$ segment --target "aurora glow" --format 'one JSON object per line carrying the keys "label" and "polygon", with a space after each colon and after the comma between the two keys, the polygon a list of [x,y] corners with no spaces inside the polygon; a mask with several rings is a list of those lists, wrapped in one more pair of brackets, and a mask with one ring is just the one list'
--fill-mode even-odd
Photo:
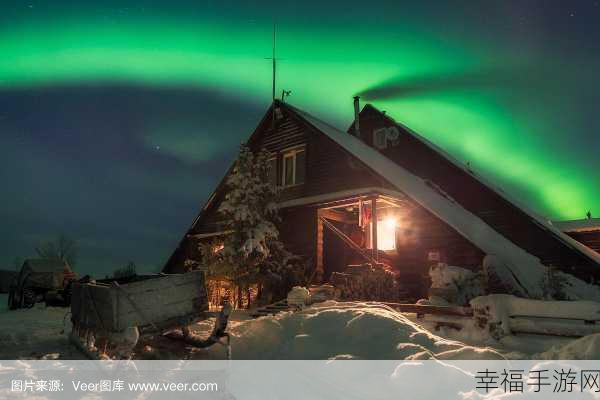
{"label": "aurora glow", "polygon": [[[599,11],[595,5],[578,7],[574,18],[566,7],[530,2],[526,5],[456,3],[433,6],[384,2],[371,4],[366,16],[361,3],[341,2],[298,4],[282,2],[261,2],[260,6],[230,3],[169,2],[159,5],[139,1],[127,7],[110,2],[73,7],[70,3],[32,1],[8,6],[0,21],[0,91],[24,91],[44,87],[118,84],[203,91],[265,110],[270,100],[270,51],[271,23],[275,19],[278,25],[279,87],[294,91],[289,101],[344,128],[352,119],[351,97],[357,93],[428,138],[537,211],[553,219],[583,218],[587,211],[600,215],[599,128],[593,105],[599,104],[598,51],[591,51],[600,34],[593,22]],[[141,144],[149,151],[156,148],[191,165],[217,157],[231,157],[240,138],[234,133],[215,142],[214,136],[186,121],[157,113],[144,120]],[[250,133],[254,127],[250,122],[245,130]],[[219,129],[215,120],[210,129]]]}

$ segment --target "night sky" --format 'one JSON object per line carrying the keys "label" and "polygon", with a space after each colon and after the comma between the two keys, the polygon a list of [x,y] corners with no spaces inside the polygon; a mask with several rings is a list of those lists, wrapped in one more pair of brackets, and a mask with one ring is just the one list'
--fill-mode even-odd
{"label": "night sky", "polygon": [[428,138],[532,208],[552,219],[582,219],[588,210],[600,217],[600,108],[600,1],[455,1],[443,2],[359,1],[206,1],[84,1],[3,1],[0,18],[0,178],[2,206],[0,210],[0,268],[12,268],[13,258],[31,256],[35,245],[62,232],[79,241],[78,271],[104,275],[132,260],[144,271],[156,271],[163,264],[236,154],[240,142],[247,138],[269,105],[271,92],[270,57],[273,20],[277,22],[278,89],[293,90],[288,101],[345,129],[352,120],[352,96],[357,94]]}

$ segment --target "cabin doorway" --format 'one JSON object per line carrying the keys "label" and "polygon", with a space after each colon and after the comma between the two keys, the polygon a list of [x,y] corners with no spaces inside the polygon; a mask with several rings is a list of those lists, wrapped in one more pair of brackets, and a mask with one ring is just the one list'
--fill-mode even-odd
{"label": "cabin doorway", "polygon": [[[340,273],[344,271],[348,265],[352,263],[358,256],[354,255],[343,240],[330,229],[324,229],[323,234],[323,280],[327,282],[330,280],[332,273],[336,272]],[[352,229],[353,225],[339,222],[330,222],[336,225],[337,228],[349,235]]]}
{"label": "cabin doorway", "polygon": [[402,200],[379,195],[370,196],[360,197],[325,205],[317,210],[318,224],[317,269],[321,268],[325,278],[333,271],[339,270],[339,264],[345,261],[354,263],[377,262],[384,260],[397,253],[397,231],[401,220],[405,218],[407,208]]}

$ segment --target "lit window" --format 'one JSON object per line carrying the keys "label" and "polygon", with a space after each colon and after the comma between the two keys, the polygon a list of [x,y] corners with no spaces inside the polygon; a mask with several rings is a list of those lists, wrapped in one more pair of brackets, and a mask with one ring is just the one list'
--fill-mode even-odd
{"label": "lit window", "polygon": [[282,182],[283,186],[289,186],[305,183],[306,167],[305,147],[303,147],[288,151],[283,154],[283,165]]}
{"label": "lit window", "polygon": [[388,217],[388,218],[378,221],[377,226],[377,246],[379,250],[394,250],[396,246],[395,236],[397,223],[396,219],[392,217]]}

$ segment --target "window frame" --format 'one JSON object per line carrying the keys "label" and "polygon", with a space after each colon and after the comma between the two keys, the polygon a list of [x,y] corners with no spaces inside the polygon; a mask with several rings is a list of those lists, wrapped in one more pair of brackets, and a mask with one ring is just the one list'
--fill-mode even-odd
{"label": "window frame", "polygon": [[[281,185],[283,188],[287,188],[304,184],[306,180],[306,165],[305,168],[305,177],[304,182],[296,183],[297,177],[297,154],[304,152],[305,156],[305,163],[306,161],[306,146],[305,144],[293,147],[281,151],[282,157],[282,164]],[[288,158],[292,158],[292,184],[286,184],[286,177],[287,173],[286,160]]]}
{"label": "window frame", "polygon": [[273,160],[275,164],[274,166],[275,168],[271,171],[274,175],[274,180],[270,180],[273,179],[269,177],[269,183],[274,182],[274,185],[277,186],[279,182],[278,169],[278,158],[276,154],[266,160],[270,167]]}

